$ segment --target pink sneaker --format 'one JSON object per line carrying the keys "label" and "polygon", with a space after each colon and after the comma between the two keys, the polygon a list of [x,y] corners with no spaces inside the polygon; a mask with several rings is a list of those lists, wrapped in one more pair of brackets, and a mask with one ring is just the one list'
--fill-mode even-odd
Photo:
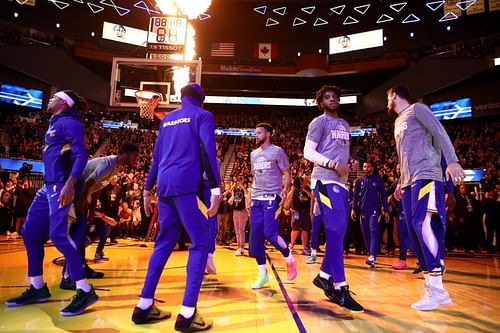
{"label": "pink sneaker", "polygon": [[287,261],[287,277],[288,281],[292,281],[296,278],[297,274],[297,263],[295,259],[292,259],[292,261]]}
{"label": "pink sneaker", "polygon": [[407,269],[407,264],[405,260],[400,260],[394,264],[392,265],[393,269],[398,270],[402,270]]}

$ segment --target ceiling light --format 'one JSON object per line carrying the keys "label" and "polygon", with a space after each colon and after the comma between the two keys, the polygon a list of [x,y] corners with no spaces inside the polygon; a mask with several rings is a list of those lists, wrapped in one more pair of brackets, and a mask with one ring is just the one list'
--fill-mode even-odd
{"label": "ceiling light", "polygon": [[18,12],[14,12],[14,14],[13,14],[16,19],[19,15]]}
{"label": "ceiling light", "polygon": [[58,23],[56,23],[56,28],[60,28],[60,24]]}
{"label": "ceiling light", "polygon": [[95,32],[91,32],[91,37],[95,37]]}
{"label": "ceiling light", "polygon": [[414,32],[411,32],[410,35],[410,37],[414,37],[415,33],[414,35]]}

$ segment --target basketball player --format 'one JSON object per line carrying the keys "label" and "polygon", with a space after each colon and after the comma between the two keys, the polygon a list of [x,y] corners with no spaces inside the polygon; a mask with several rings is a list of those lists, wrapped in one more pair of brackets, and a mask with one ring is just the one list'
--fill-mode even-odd
{"label": "basketball player", "polygon": [[363,169],[365,175],[358,178],[355,183],[353,194],[353,201],[351,213],[351,217],[355,222],[359,214],[361,228],[366,247],[368,251],[368,258],[365,263],[369,266],[374,268],[376,264],[376,259],[379,249],[380,227],[379,222],[381,207],[383,205],[385,223],[389,221],[389,210],[383,181],[379,175],[374,173],[371,162],[364,162]]}
{"label": "basketball player", "polygon": [[353,312],[363,312],[363,307],[352,298],[345,276],[343,256],[343,242],[347,227],[349,208],[349,194],[347,185],[349,168],[348,164],[350,135],[349,124],[338,116],[338,108],[340,100],[340,88],[332,85],[324,85],[316,94],[316,101],[319,109],[325,113],[312,120],[309,126],[304,149],[304,157],[315,164],[311,178],[311,186],[314,190],[315,198],[319,205],[326,233],[326,249],[320,272],[313,281],[314,285],[323,290],[326,296],[333,302]]}
{"label": "basketball player", "polygon": [[286,198],[290,185],[289,162],[285,152],[281,147],[271,144],[272,126],[267,123],[258,123],[256,127],[256,141],[259,147],[251,152],[250,156],[251,162],[251,169],[254,177],[251,189],[250,228],[249,255],[256,259],[259,272],[258,277],[251,289],[261,289],[270,279],[266,266],[265,249],[266,238],[274,247],[280,251],[285,258],[287,266],[287,277],[290,282],[297,277],[297,265],[291,251],[282,237],[278,235],[279,225],[279,218],[282,206],[282,201]]}
{"label": "basketball player", "polygon": [[84,143],[84,130],[80,115],[88,110],[87,101],[71,90],[66,90],[55,93],[48,103],[48,110],[52,115],[45,137],[45,147],[43,152],[44,174],[44,184],[35,197],[30,207],[26,222],[23,228],[23,238],[28,256],[28,275],[31,280],[30,288],[20,296],[7,300],[5,305],[12,307],[44,302],[49,299],[51,295],[43,277],[44,244],[50,238],[58,250],[63,253],[68,266],[71,279],[76,282],[76,294],[69,305],[59,312],[63,316],[72,316],[80,314],[88,307],[96,302],[98,298],[91,284],[87,282],[79,250],[86,231],[86,220],[78,211],[75,216],[76,222],[69,233],[69,216],[70,208],[75,211],[74,206],[79,200],[82,188],[79,180],[87,162],[87,153]]}
{"label": "basketball player", "polygon": [[[181,89],[182,107],[167,114],[160,123],[160,129],[154,149],[153,159],[143,194],[145,212],[149,216],[152,211],[151,199],[153,184],[157,182],[159,229],[154,249],[151,255],[141,296],[132,316],[133,323],[140,324],[168,318],[171,314],[158,309],[153,303],[156,288],[165,265],[181,233],[181,226],[184,226],[192,242],[189,252],[185,291],[180,312],[175,323],[175,330],[192,332],[206,330],[212,326],[212,321],[205,321],[196,310],[196,306],[208,255],[209,231],[208,217],[216,214],[221,197],[219,175],[217,165],[213,115],[201,108],[206,94],[198,84],[190,83]],[[203,182],[202,175],[204,171],[207,175],[207,181],[211,190],[210,205],[208,210],[201,197],[196,196]]]}
{"label": "basketball player", "polygon": [[[87,218],[87,205],[90,203],[88,207],[88,219],[93,220],[95,213],[95,207],[99,193],[109,182],[112,177],[120,173],[124,166],[128,166],[132,167],[136,165],[139,154],[139,147],[131,143],[126,143],[121,146],[118,155],[114,155],[95,158],[88,161],[81,177],[83,184],[82,194],[78,204],[78,210],[83,213]],[[101,239],[95,255],[96,260],[104,257],[102,250],[110,229],[111,225],[105,222],[99,230]],[[69,277],[69,273],[65,269],[60,285],[60,289],[74,289],[74,282]],[[80,250],[82,254],[82,260],[85,265],[85,270],[95,273],[94,278],[104,277],[103,272],[96,272],[86,265],[85,254],[85,242],[83,239],[80,243],[84,246]]]}
{"label": "basketball player", "polygon": [[419,103],[409,103],[409,90],[399,84],[387,90],[388,110],[397,114],[394,132],[401,173],[400,181],[395,193],[396,197],[402,197],[403,207],[410,234],[413,240],[415,252],[424,275],[424,284],[425,290],[423,298],[410,306],[417,310],[432,310],[442,305],[450,304],[452,300],[443,285],[442,276],[442,262],[444,251],[444,237],[446,224],[445,207],[445,200],[441,159],[443,154],[446,164],[446,177],[457,183],[463,180],[464,172],[460,166],[452,144],[445,130],[426,105]]}

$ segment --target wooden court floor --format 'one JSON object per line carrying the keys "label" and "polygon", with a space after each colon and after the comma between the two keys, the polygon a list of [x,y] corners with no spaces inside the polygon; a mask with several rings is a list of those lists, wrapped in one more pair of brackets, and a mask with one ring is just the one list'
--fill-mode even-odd
{"label": "wooden court floor", "polygon": [[[347,278],[356,299],[366,308],[362,314],[350,314],[326,300],[322,292],[313,286],[311,281],[319,271],[320,264],[307,265],[305,256],[297,254],[299,275],[293,283],[286,282],[285,262],[276,251],[269,251],[268,269],[274,277],[268,287],[254,292],[250,287],[257,274],[255,261],[247,256],[235,257],[233,247],[218,247],[215,256],[217,274],[205,276],[198,305],[199,313],[215,322],[211,332],[322,332],[440,332],[500,332],[500,257],[486,254],[450,254],[446,262],[448,268],[445,283],[454,303],[427,313],[410,309],[410,305],[421,297],[422,279],[408,271],[393,271],[390,266],[397,257],[379,257],[377,269],[367,268],[364,264],[365,256],[348,255],[345,260]],[[94,269],[105,272],[105,278],[92,281],[101,300],[80,316],[69,318],[60,316],[59,311],[72,296],[74,292],[58,289],[62,268],[52,262],[61,255],[49,244],[45,250],[44,275],[53,296],[46,303],[8,309],[4,304],[5,299],[20,294],[28,285],[26,257],[22,241],[0,237],[0,332],[89,332],[93,333],[116,332],[173,332],[174,319],[147,325],[134,325],[130,319],[143,283],[152,243],[121,240],[119,244],[104,248],[111,261],[91,265]],[[158,305],[176,315],[179,311],[185,283],[185,265],[188,251],[174,251],[166,267],[156,295]],[[93,257],[95,247],[91,245],[86,254]],[[414,265],[414,259],[410,258],[409,263]]]}

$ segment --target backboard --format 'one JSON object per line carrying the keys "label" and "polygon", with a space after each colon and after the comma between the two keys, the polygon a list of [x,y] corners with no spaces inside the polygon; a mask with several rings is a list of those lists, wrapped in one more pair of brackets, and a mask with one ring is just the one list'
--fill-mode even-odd
{"label": "backboard", "polygon": [[135,96],[136,90],[151,90],[162,94],[163,100],[159,105],[157,109],[174,109],[180,107],[180,89],[189,82],[201,83],[201,68],[202,64],[201,60],[144,59],[140,58],[114,58],[111,76],[110,85],[111,90],[109,104],[110,108],[117,110],[134,108],[139,109]]}

